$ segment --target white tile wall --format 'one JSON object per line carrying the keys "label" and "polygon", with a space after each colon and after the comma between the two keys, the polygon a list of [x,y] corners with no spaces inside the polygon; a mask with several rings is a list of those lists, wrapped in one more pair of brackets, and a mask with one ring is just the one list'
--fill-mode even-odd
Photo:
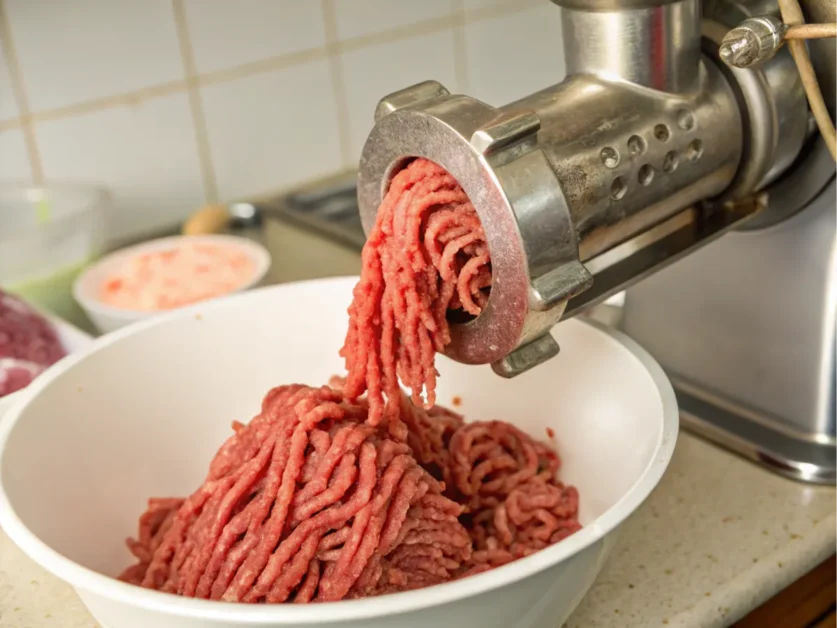
{"label": "white tile wall", "polygon": [[114,237],[123,237],[129,234],[146,232],[161,224],[181,219],[205,202],[197,153],[197,146],[185,93],[177,93],[132,105],[112,107],[102,111],[44,122],[36,126],[36,134],[46,177],[53,180],[82,180],[105,185],[112,191],[115,213],[110,225]]}
{"label": "white tile wall", "polygon": [[202,73],[220,70],[302,50],[322,47],[325,43],[325,31],[321,1],[313,0],[185,0],[186,17],[198,71]]}
{"label": "white tile wall", "polygon": [[497,7],[523,3],[526,0],[463,0],[464,7],[466,11],[476,11],[486,9],[493,9]]}
{"label": "white tile wall", "polygon": [[5,6],[31,109],[35,112],[64,106],[180,79],[184,75],[170,0],[71,0],[6,0]]}
{"label": "white tile wall", "polygon": [[354,158],[358,158],[366,138],[374,123],[374,113],[378,100],[389,93],[427,79],[436,79],[453,92],[460,90],[456,80],[454,62],[454,38],[452,30],[448,29],[441,32],[413,37],[388,43],[370,46],[344,53],[340,60],[343,67],[350,127],[350,153]]}
{"label": "white tile wall", "polygon": [[335,99],[330,80],[327,61],[321,60],[206,87],[202,91],[209,142],[221,199],[229,200],[250,194],[260,194],[315,177],[319,174],[339,169],[341,164]]}
{"label": "white tile wall", "polygon": [[12,89],[11,79],[6,59],[5,58],[2,47],[0,47],[0,121],[17,117],[19,113]]}
{"label": "white tile wall", "polygon": [[[375,103],[386,93],[433,77],[455,91],[464,90],[497,105],[559,80],[563,72],[557,8],[547,0],[424,0],[417,2],[375,0],[0,0],[0,33],[11,33],[3,45],[17,55],[22,80],[15,85],[28,99],[32,115],[21,116],[11,95],[19,74],[7,72],[0,58],[0,178],[35,178],[96,181],[112,189],[115,202],[112,236],[121,237],[176,224],[216,189],[221,200],[271,193],[354,163],[372,126]],[[184,51],[194,57],[197,76],[187,78]],[[32,133],[37,148],[30,156],[23,131]],[[40,156],[42,168],[33,168],[30,160]]]}
{"label": "white tile wall", "polygon": [[[541,5],[513,14],[490,18],[466,25],[465,29],[467,62],[469,70],[469,92],[476,98],[495,106],[501,106],[544,87],[560,82],[565,74],[560,28],[559,11],[555,5],[546,2]],[[510,49],[515,51],[514,55],[507,54]]]}
{"label": "white tile wall", "polygon": [[401,2],[390,0],[333,0],[337,22],[337,34],[340,39],[348,39],[383,32],[391,29],[408,26],[422,21],[447,17],[453,13],[453,0],[428,0]]}
{"label": "white tile wall", "polygon": [[22,130],[18,129],[0,131],[0,181],[9,181],[29,183],[32,179],[32,172]]}

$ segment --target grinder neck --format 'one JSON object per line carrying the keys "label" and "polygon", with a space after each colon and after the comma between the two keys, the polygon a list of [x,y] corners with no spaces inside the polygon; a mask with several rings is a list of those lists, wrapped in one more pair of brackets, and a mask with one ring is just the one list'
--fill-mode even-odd
{"label": "grinder neck", "polygon": [[589,74],[608,80],[621,80],[640,86],[671,93],[688,93],[696,87],[701,56],[701,0],[682,0],[658,2],[603,0],[552,0],[562,8],[562,26],[566,69],[568,74]]}

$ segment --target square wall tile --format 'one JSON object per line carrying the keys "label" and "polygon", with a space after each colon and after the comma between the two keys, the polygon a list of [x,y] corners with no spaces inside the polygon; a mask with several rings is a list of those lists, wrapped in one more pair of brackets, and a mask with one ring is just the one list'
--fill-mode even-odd
{"label": "square wall tile", "polygon": [[0,180],[31,183],[33,178],[30,161],[23,134],[21,129],[0,130]]}
{"label": "square wall tile", "polygon": [[115,238],[141,234],[178,223],[205,202],[193,126],[185,93],[176,93],[132,105],[114,107],[87,114],[38,123],[35,129],[46,178],[50,180],[75,180],[101,184],[111,191],[113,198],[113,212],[109,219],[109,234]]}
{"label": "square wall tile", "polygon": [[12,88],[10,72],[9,71],[7,61],[4,55],[2,46],[0,46],[0,121],[15,118],[19,116],[19,112]]}
{"label": "square wall tile", "polygon": [[[493,9],[501,7],[510,7],[516,4],[533,4],[533,0],[463,0],[463,6],[467,13],[487,9]],[[540,2],[547,2],[550,0],[540,0]]]}
{"label": "square wall tile", "polygon": [[437,80],[452,92],[459,91],[454,69],[454,38],[452,28],[436,33],[413,37],[389,43],[370,46],[344,53],[340,59],[343,68],[350,126],[350,146],[353,159],[359,158],[366,137],[374,125],[374,112],[378,101],[387,94],[426,80]]}
{"label": "square wall tile", "polygon": [[32,111],[36,112],[126,92],[182,78],[184,72],[173,15],[171,0],[87,0],[5,0],[6,11]]}
{"label": "square wall tile", "polygon": [[320,60],[205,87],[201,89],[212,157],[220,196],[225,200],[264,194],[333,172],[341,167],[335,99],[327,61]]}
{"label": "square wall tile", "polygon": [[560,14],[558,7],[547,1],[542,5],[515,13],[482,20],[467,24],[465,28],[467,65],[470,95],[494,106],[501,106],[536,91],[560,82],[565,77],[565,69],[561,37]]}
{"label": "square wall tile", "polygon": [[397,2],[390,0],[334,0],[338,38],[342,40],[378,33],[432,19],[450,16],[454,10],[452,0],[423,0],[419,2]]}
{"label": "square wall tile", "polygon": [[202,73],[225,69],[240,65],[306,49],[322,47],[325,43],[325,27],[321,2],[317,0],[219,0],[185,0],[185,7],[187,24],[198,71]]}

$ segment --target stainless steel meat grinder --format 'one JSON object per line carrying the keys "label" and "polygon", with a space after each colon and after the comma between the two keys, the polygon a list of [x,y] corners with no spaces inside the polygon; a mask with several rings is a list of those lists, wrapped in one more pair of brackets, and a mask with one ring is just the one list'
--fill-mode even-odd
{"label": "stainless steel meat grinder", "polygon": [[[555,0],[561,9],[567,78],[561,82],[498,109],[429,81],[384,97],[375,111],[376,124],[362,152],[358,184],[361,217],[368,232],[392,174],[414,156],[429,158],[451,171],[471,197],[485,229],[492,257],[493,283],[488,306],[475,320],[454,326],[449,356],[463,363],[490,364],[502,376],[515,377],[560,352],[549,328],[628,288],[621,326],[657,358],[674,381],[684,422],[696,431],[789,476],[810,482],[835,482],[835,327],[837,315],[837,222],[835,215],[835,163],[824,138],[811,111],[801,73],[784,40],[794,25],[772,0]],[[835,100],[835,39],[822,38],[805,43],[828,113],[833,120]],[[835,0],[804,0],[801,8],[808,22],[835,23]]]}

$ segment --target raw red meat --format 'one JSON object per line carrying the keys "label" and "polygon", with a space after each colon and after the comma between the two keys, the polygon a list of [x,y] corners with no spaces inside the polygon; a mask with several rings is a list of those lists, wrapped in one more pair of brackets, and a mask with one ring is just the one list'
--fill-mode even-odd
{"label": "raw red meat", "polygon": [[66,353],[52,325],[37,312],[20,299],[0,290],[0,397],[24,388],[40,373],[63,357]]}
{"label": "raw red meat", "polygon": [[128,543],[139,562],[121,576],[131,583],[187,596],[245,602],[326,601],[413,589],[451,580],[471,556],[471,540],[457,518],[462,507],[441,494],[444,486],[418,465],[407,444],[394,441],[382,430],[367,423],[368,407],[347,402],[338,390],[295,385],[275,388],[265,398],[261,413],[246,426],[240,425],[216,455],[203,486],[185,500],[152,500],[140,521],[139,539]]}
{"label": "raw red meat", "polygon": [[388,191],[378,211],[376,221],[362,252],[362,270],[349,311],[349,327],[342,352],[348,373],[346,395],[353,400],[366,392],[370,406],[370,422],[377,426],[387,414],[396,436],[403,436],[404,427],[398,420],[399,380],[411,390],[413,403],[428,409],[435,404],[436,371],[433,358],[451,341],[447,316],[451,309],[478,316],[487,301],[491,277],[489,254],[484,233],[474,207],[455,179],[441,167],[425,159],[416,159],[393,177]]}

